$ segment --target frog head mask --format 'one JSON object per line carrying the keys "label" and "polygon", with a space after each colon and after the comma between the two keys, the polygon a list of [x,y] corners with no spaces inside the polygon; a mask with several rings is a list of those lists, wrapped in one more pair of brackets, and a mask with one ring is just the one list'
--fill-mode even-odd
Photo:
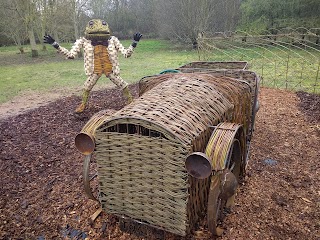
{"label": "frog head mask", "polygon": [[88,23],[85,30],[85,36],[87,39],[94,40],[102,40],[107,39],[110,37],[111,33],[108,23],[106,21],[99,19],[93,19],[88,22]]}

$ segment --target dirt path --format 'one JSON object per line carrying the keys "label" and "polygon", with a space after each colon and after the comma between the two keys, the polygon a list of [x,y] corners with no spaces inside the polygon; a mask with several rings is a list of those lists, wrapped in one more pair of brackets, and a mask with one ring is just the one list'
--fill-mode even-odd
{"label": "dirt path", "polygon": [[[142,239],[134,235],[121,232],[117,218],[104,213],[92,224],[88,219],[99,206],[94,202],[87,199],[83,191],[82,180],[82,156],[74,148],[74,137],[94,112],[104,109],[120,109],[125,103],[119,90],[111,88],[92,93],[88,110],[81,116],[72,113],[80,99],[74,95],[65,97],[23,113],[0,120],[0,170],[1,174],[0,185],[0,239],[73,239]],[[223,222],[224,234],[220,239],[320,239],[320,154],[319,150],[320,138],[320,97],[303,93],[297,94],[280,90],[262,88],[260,97],[261,107],[257,116],[256,129],[253,139],[247,177],[237,196],[237,204]],[[210,239],[205,230],[195,239]],[[182,239],[170,234],[165,234],[165,239]],[[131,86],[132,91],[137,95],[137,86]],[[148,239],[155,239],[155,235],[151,232]],[[95,170],[94,162],[91,170]]]}
{"label": "dirt path", "polygon": [[9,117],[15,116],[22,113],[26,113],[28,111],[48,104],[58,99],[66,96],[66,94],[63,94],[59,92],[49,92],[44,95],[42,94],[44,93],[38,93],[30,91],[31,92],[26,92],[14,98],[10,101],[2,104],[0,104],[0,120],[5,119]]}
{"label": "dirt path", "polygon": [[[38,108],[38,107],[47,105],[59,99],[67,97],[76,96],[81,96],[81,87],[76,87],[78,88],[57,89],[43,93],[44,92],[26,91],[15,97],[11,100],[5,103],[0,104],[0,120],[1,120],[24,113],[28,112],[30,110]],[[115,87],[111,83],[106,85],[96,85],[93,91],[100,91],[103,89],[109,89]]]}

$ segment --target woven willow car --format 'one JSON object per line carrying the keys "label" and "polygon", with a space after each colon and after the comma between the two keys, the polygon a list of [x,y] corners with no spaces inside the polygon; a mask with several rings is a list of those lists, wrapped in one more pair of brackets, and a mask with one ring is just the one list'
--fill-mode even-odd
{"label": "woven willow car", "polygon": [[144,224],[182,236],[192,234],[200,220],[206,217],[209,231],[215,235],[220,235],[222,230],[219,226],[223,209],[232,206],[239,182],[244,175],[248,160],[249,148],[254,126],[255,115],[258,109],[257,99],[259,78],[254,72],[246,70],[247,62],[193,62],[173,70],[165,71],[157,75],[144,77],[139,83],[139,98],[112,115],[102,111],[92,117],[75,139],[77,148],[85,155],[85,189],[90,198],[95,199],[90,190],[88,178],[88,164],[92,157],[96,158],[99,186],[99,201],[104,212]]}

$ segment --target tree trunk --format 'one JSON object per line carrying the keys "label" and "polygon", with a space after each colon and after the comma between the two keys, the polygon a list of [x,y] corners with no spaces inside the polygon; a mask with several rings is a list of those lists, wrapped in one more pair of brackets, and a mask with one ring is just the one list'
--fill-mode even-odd
{"label": "tree trunk", "polygon": [[74,35],[75,39],[78,39],[80,34],[79,33],[79,25],[76,15],[74,18],[74,24],[73,22],[74,26]]}
{"label": "tree trunk", "polygon": [[33,28],[34,27],[30,26],[28,32],[30,44],[31,45],[32,57],[38,57],[39,53],[38,55],[38,50],[37,50],[35,38]]}
{"label": "tree trunk", "polygon": [[39,39],[41,42],[42,46],[42,50],[45,51],[47,50],[46,45],[43,41],[41,41],[43,37],[46,33],[47,21],[47,11],[48,13],[47,5],[47,1],[45,0],[43,0],[42,3],[44,11],[43,13],[41,24],[41,37],[40,35]]}

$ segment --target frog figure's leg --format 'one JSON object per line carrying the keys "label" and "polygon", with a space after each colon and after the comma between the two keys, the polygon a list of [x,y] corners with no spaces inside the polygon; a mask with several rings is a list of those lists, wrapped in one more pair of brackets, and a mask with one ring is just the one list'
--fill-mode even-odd
{"label": "frog figure's leg", "polygon": [[133,98],[128,87],[128,84],[118,75],[116,75],[112,73],[110,73],[107,77],[116,85],[123,90],[123,95],[127,98],[127,102],[128,104],[132,102],[133,100]]}
{"label": "frog figure's leg", "polygon": [[91,90],[96,83],[98,79],[99,79],[101,75],[95,74],[93,74],[89,76],[85,82],[83,87],[82,100],[81,104],[79,105],[75,111],[77,113],[82,113],[84,110],[86,106],[89,96]]}

